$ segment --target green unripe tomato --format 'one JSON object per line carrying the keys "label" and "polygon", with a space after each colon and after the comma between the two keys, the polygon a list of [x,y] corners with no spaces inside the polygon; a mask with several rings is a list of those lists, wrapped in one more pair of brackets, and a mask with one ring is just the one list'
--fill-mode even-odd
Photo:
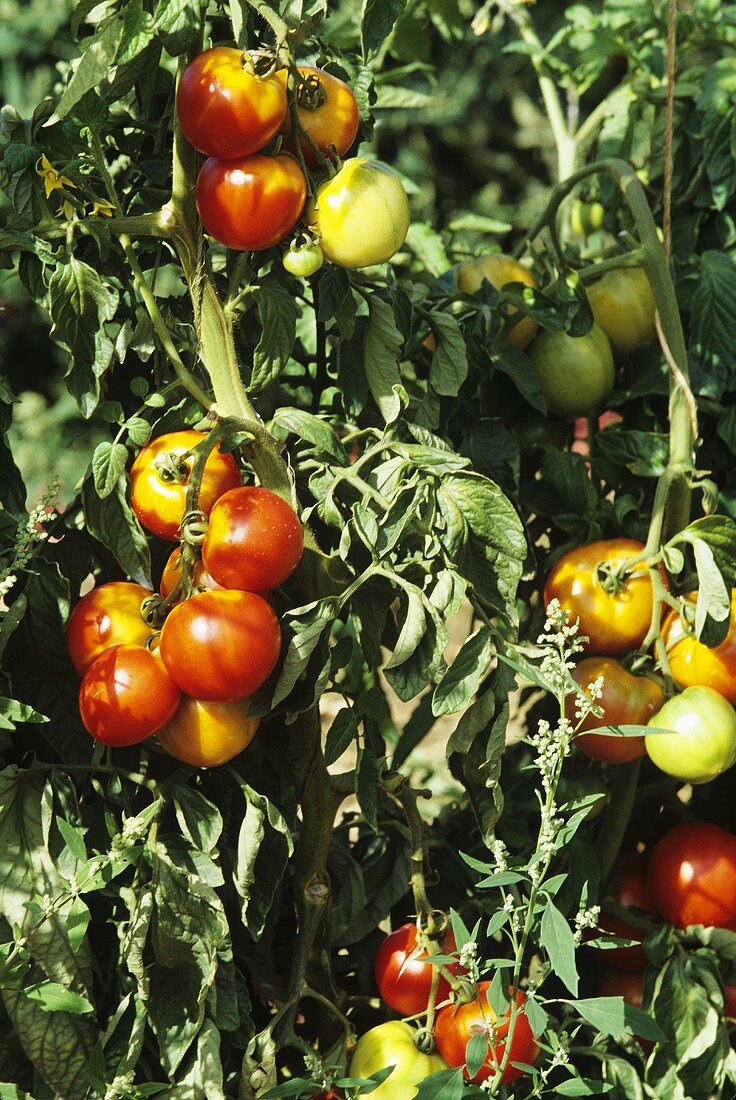
{"label": "green unripe tomato", "polygon": [[325,257],[337,265],[349,268],[361,268],[386,262],[397,252],[405,240],[410,220],[408,199],[400,179],[389,167],[379,162],[359,157],[347,161],[336,175],[319,188],[316,199],[308,207],[308,222],[316,231]]}
{"label": "green unripe tomato", "polygon": [[416,1096],[416,1086],[427,1077],[448,1067],[438,1054],[425,1054],[418,1050],[414,1043],[415,1030],[403,1021],[393,1020],[378,1025],[361,1036],[356,1045],[348,1072],[351,1078],[366,1078],[386,1067],[393,1066],[393,1072],[370,1096],[378,1100],[409,1100]]}
{"label": "green unripe tomato", "polygon": [[598,202],[587,202],[580,200],[575,200],[572,205],[570,217],[570,224],[572,231],[580,236],[587,236],[601,229],[603,225],[605,212],[602,204]]}
{"label": "green unripe tomato", "polygon": [[521,450],[544,446],[548,444],[561,448],[568,444],[570,435],[570,425],[564,421],[552,415],[546,415],[533,408],[526,408],[517,417],[508,428],[510,434]]}
{"label": "green unripe tomato", "polygon": [[653,762],[664,772],[686,782],[697,784],[709,782],[736,763],[736,712],[729,702],[713,689],[705,686],[692,686],[668,700],[664,705],[648,722],[649,726],[672,731],[671,733],[652,733],[645,737],[646,750]]}
{"label": "green unripe tomato", "polygon": [[613,356],[608,339],[595,323],[586,335],[575,338],[563,331],[540,333],[532,343],[528,352],[537,371],[548,410],[557,415],[574,418],[593,415],[601,410],[615,385],[615,370]]}
{"label": "green unripe tomato", "polygon": [[324,260],[323,251],[316,242],[301,248],[290,248],[283,256],[282,262],[286,271],[298,277],[306,278],[312,275],[322,267]]}

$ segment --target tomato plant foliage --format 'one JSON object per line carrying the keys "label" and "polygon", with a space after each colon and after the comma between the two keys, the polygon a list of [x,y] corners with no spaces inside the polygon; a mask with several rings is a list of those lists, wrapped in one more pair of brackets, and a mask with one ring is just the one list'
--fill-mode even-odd
{"label": "tomato plant foliage", "polygon": [[[666,11],[644,0],[561,6],[550,2],[265,4],[155,0],[10,3],[0,66],[0,493],[0,1090],[2,1098],[368,1096],[363,1071],[389,1100],[460,1100],[490,1094],[635,1097],[725,1095],[736,1079],[723,991],[736,969],[736,931],[693,908],[676,928],[660,881],[657,914],[618,907],[614,889],[627,851],[647,854],[686,815],[705,826],[736,832],[730,773],[692,788],[640,755],[663,731],[631,722],[602,691],[577,696],[571,666],[586,650],[672,691],[658,623],[665,609],[707,646],[729,639],[736,556],[736,320],[733,12],[712,0],[696,0],[679,13],[669,266],[657,238],[665,189]],[[292,95],[288,124],[271,117],[255,155],[266,177],[278,159],[309,184],[283,223],[295,230],[223,243],[194,200],[201,161],[176,117],[177,80],[204,48],[223,45],[248,52],[247,88],[265,79]],[[652,337],[652,318],[603,346],[606,380],[580,408],[559,397],[586,384],[534,366],[546,346],[598,336],[585,287],[630,267],[652,287],[667,352]],[[80,718],[78,669],[111,638],[135,646],[137,659],[191,691],[177,717],[136,683],[142,743],[124,720],[109,747],[90,737]],[[588,573],[603,605],[616,608],[637,579],[652,593],[632,639],[583,639],[541,596],[562,555],[590,546],[633,546],[622,562],[594,552]],[[284,563],[255,560],[239,593],[198,592],[204,559],[228,558],[228,510],[215,497],[260,484],[274,499],[256,534],[276,516],[290,540]],[[407,923],[423,964],[418,995],[427,1035],[389,1018],[372,976],[380,943]],[[312,147],[298,77],[316,66],[342,81],[341,168],[320,124]],[[201,606],[258,607],[195,653],[174,634]],[[634,933],[647,969],[622,986],[602,975],[628,941],[611,935],[596,906],[613,896],[608,925]],[[349,149],[371,164],[345,213],[329,224],[312,203],[358,170]],[[453,1041],[452,1069],[431,1048],[435,1011],[476,1021]],[[524,277],[468,284],[461,272],[496,270],[491,251]],[[401,1038],[394,1081],[373,1028]],[[101,604],[121,625],[95,622],[80,639],[81,610]],[[146,469],[149,519],[131,485],[132,464]],[[605,745],[596,754],[574,751],[576,723]],[[183,460],[156,443],[177,432],[194,443]],[[227,471],[222,485],[198,499],[211,461]],[[639,737],[631,753],[604,751],[609,736]],[[179,537],[183,546],[158,599],[163,570]],[[597,216],[570,218],[581,199]],[[590,412],[587,424],[551,415]]]}

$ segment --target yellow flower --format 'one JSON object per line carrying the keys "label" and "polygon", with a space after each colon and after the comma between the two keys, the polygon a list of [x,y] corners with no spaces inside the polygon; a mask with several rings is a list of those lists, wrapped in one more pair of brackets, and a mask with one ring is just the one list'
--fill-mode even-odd
{"label": "yellow flower", "polygon": [[106,200],[98,199],[94,203],[90,216],[96,216],[111,217],[114,212],[114,206]]}
{"label": "yellow flower", "polygon": [[37,174],[43,178],[46,198],[49,198],[51,194],[54,190],[61,189],[65,187],[76,189],[76,185],[68,178],[59,174],[52,166],[45,154],[42,154],[35,166]]}

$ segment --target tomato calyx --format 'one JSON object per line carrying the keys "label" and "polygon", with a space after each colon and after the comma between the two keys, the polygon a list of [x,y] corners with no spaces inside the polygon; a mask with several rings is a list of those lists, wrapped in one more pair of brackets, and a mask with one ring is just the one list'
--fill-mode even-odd
{"label": "tomato calyx", "polygon": [[299,74],[299,81],[295,89],[295,96],[299,107],[311,111],[315,111],[327,102],[327,94],[317,73]]}
{"label": "tomato calyx", "polygon": [[274,52],[264,47],[255,50],[243,51],[241,57],[241,63],[244,71],[259,79],[266,79],[272,75],[279,66],[278,58]]}
{"label": "tomato calyx", "polygon": [[146,624],[150,626],[153,631],[159,629],[163,620],[162,611],[164,602],[158,593],[154,593],[142,601],[140,610],[141,616]]}
{"label": "tomato calyx", "polygon": [[188,462],[191,456],[191,452],[184,454],[179,454],[172,452],[164,452],[153,461],[153,467],[161,481],[170,484],[183,484],[187,482],[190,472]]}
{"label": "tomato calyx", "polygon": [[416,1030],[413,1040],[415,1046],[422,1054],[434,1054],[436,1047],[433,1031],[430,1027],[426,1026]]}
{"label": "tomato calyx", "polygon": [[181,541],[186,544],[195,547],[199,547],[203,544],[208,527],[208,519],[204,512],[197,509],[193,509],[185,514],[181,523]]}

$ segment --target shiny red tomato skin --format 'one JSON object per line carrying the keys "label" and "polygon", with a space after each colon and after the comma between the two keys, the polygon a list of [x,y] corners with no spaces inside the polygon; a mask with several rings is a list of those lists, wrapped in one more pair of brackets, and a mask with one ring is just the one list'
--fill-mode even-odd
{"label": "shiny red tomato skin", "polygon": [[[162,574],[159,588],[161,596],[165,598],[169,595],[181,578],[181,550],[178,546],[172,552],[167,561]],[[209,574],[206,570],[202,561],[198,560],[195,564],[192,573],[192,583],[194,589],[215,589],[220,587]]]}
{"label": "shiny red tomato skin", "polygon": [[563,555],[554,565],[547,579],[544,591],[545,607],[555,597],[569,613],[571,621],[579,619],[579,634],[589,639],[585,646],[586,655],[603,655],[616,656],[637,649],[645,639],[650,624],[653,605],[652,583],[647,568],[642,564],[635,566],[619,593],[611,594],[603,588],[597,575],[598,566],[607,563],[614,567],[629,559],[639,556],[644,549],[643,544],[632,539],[618,538],[599,541],[574,548]]}
{"label": "shiny red tomato skin", "polygon": [[143,645],[151,635],[152,629],[141,617],[140,608],[143,601],[152,594],[150,590],[140,585],[128,582],[114,581],[96,587],[79,600],[71,613],[67,627],[67,644],[70,657],[77,672],[82,674],[103,651],[114,645],[129,643]]}
{"label": "shiny red tomato skin", "polygon": [[[457,949],[452,931],[446,932],[441,942],[433,946],[428,953],[418,941],[418,932],[416,924],[408,923],[401,926],[387,936],[380,945],[374,963],[374,975],[382,1000],[405,1018],[426,1012],[435,968],[430,962],[425,961],[429,954],[453,954]],[[450,997],[450,986],[446,979],[440,974],[435,1004],[439,1005]],[[457,964],[446,967],[450,972],[457,973]]]}
{"label": "shiny red tomato skin", "polygon": [[231,159],[246,156],[261,149],[276,135],[287,113],[287,99],[283,83],[273,74],[267,77],[258,77],[247,72],[243,66],[246,56],[242,51],[229,47],[214,47],[199,54],[188,66],[182,76],[177,93],[177,111],[182,129],[188,141],[200,152],[206,155]]}
{"label": "shiny red tomato skin", "polygon": [[[131,505],[142,526],[152,533],[170,541],[178,540],[180,524],[185,512],[188,477],[182,482],[163,480],[156,468],[156,460],[168,453],[184,455],[204,439],[204,434],[189,429],[165,434],[154,439],[140,451],[131,468]],[[226,491],[241,484],[240,470],[233,456],[222,452],[216,446],[207,458],[197,507],[207,516],[216,499]],[[191,457],[185,460],[190,472],[193,461]]]}
{"label": "shiny red tomato skin", "polygon": [[736,837],[715,825],[707,823],[683,823],[669,830],[655,845],[649,861],[647,876],[658,911],[664,919],[676,927],[685,928],[691,925],[702,925],[706,927],[728,927],[736,921]]}
{"label": "shiny red tomato skin", "polygon": [[[493,1026],[493,1036],[486,1060],[473,1080],[477,1084],[489,1079],[497,1072],[493,1064],[493,1049],[498,1064],[503,1060],[506,1045],[504,1041],[509,1031],[510,1019],[508,1013],[498,1022],[488,1002],[487,993],[491,982],[479,982],[478,987],[478,998],[464,1005],[450,1005],[440,1010],[435,1023],[435,1039],[439,1053],[448,1065],[453,1068],[465,1066],[467,1044],[474,1034]],[[526,1013],[520,1012],[516,1017],[509,1061],[501,1079],[503,1085],[519,1079],[525,1072],[514,1067],[513,1063],[518,1062],[530,1065],[535,1062],[540,1049],[535,1039]],[[521,1008],[527,998],[520,990],[516,995],[517,1003]]]}
{"label": "shiny red tomato skin", "polygon": [[234,489],[223,495],[212,509],[202,552],[203,563],[207,571],[221,587],[261,593],[272,590],[285,582],[299,563],[303,549],[303,531],[298,516],[284,499],[266,488],[248,486]]}
{"label": "shiny red tomato skin", "polygon": [[[318,82],[325,97],[324,103],[312,110],[298,103],[297,112],[300,125],[325,155],[332,145],[339,156],[343,156],[351,147],[356,137],[359,124],[359,112],[356,99],[348,85],[338,78],[322,70],[309,66],[299,65],[299,71],[302,76]],[[309,142],[300,138],[305,163],[312,168],[320,167],[318,158]],[[282,126],[282,132],[290,137],[293,133],[291,117],[288,110]],[[286,88],[288,72],[280,69],[277,75]]]}
{"label": "shiny red tomato skin", "polygon": [[266,249],[276,244],[289,234],[301,217],[307,196],[306,178],[296,159],[283,153],[273,157],[256,154],[234,160],[210,158],[202,166],[197,179],[195,195],[198,212],[205,229],[216,241],[231,249],[243,251]]}
{"label": "shiny red tomato skin", "polygon": [[[710,648],[689,633],[680,615],[674,609],[663,622],[662,635],[670,664],[670,670],[674,680],[680,687],[701,686],[710,687],[736,705],[736,588],[731,593],[731,606],[728,630],[725,638],[718,646]],[[693,605],[697,597],[697,593],[690,593],[687,598]]]}
{"label": "shiny red tomato skin", "polygon": [[626,1004],[641,1009],[643,1004],[643,979],[641,974],[628,973],[616,970],[603,975],[597,987],[597,995],[602,997],[609,996],[621,996]]}
{"label": "shiny red tomato skin", "polygon": [[184,692],[200,700],[225,702],[248,697],[261,687],[275,667],[280,653],[280,629],[278,619],[270,604],[256,594],[239,591],[214,590],[196,594],[173,608],[163,626],[160,642],[161,656],[171,677]]}
{"label": "shiny red tomato skin", "polygon": [[579,731],[574,740],[575,745],[586,755],[594,759],[613,764],[625,763],[643,757],[646,751],[644,737],[619,737],[585,732],[606,725],[645,725],[655,712],[659,710],[666,698],[660,685],[647,677],[631,675],[615,658],[593,657],[582,660],[572,671],[572,677],[586,691],[588,685],[603,677],[602,694],[596,701],[604,712],[602,718],[590,713],[578,727],[575,718],[576,703],[574,693],[568,696],[565,703],[565,715]]}
{"label": "shiny red tomato skin", "polygon": [[121,747],[138,743],[152,736],[172,718],[179,704],[181,693],[168,674],[158,654],[140,645],[123,644],[109,647],[87,668],[82,681],[79,696],[80,713],[85,726],[92,736],[108,746]]}
{"label": "shiny red tomato skin", "polygon": [[[656,911],[656,902],[642,862],[636,858],[629,860],[621,860],[622,866],[615,889],[611,892],[611,896],[620,906],[640,910],[642,914],[653,915]],[[613,968],[634,973],[642,973],[648,964],[648,960],[642,946],[631,946],[599,951],[602,961]],[[599,921],[599,928],[619,938],[642,941],[642,932],[623,919],[604,911]]]}

